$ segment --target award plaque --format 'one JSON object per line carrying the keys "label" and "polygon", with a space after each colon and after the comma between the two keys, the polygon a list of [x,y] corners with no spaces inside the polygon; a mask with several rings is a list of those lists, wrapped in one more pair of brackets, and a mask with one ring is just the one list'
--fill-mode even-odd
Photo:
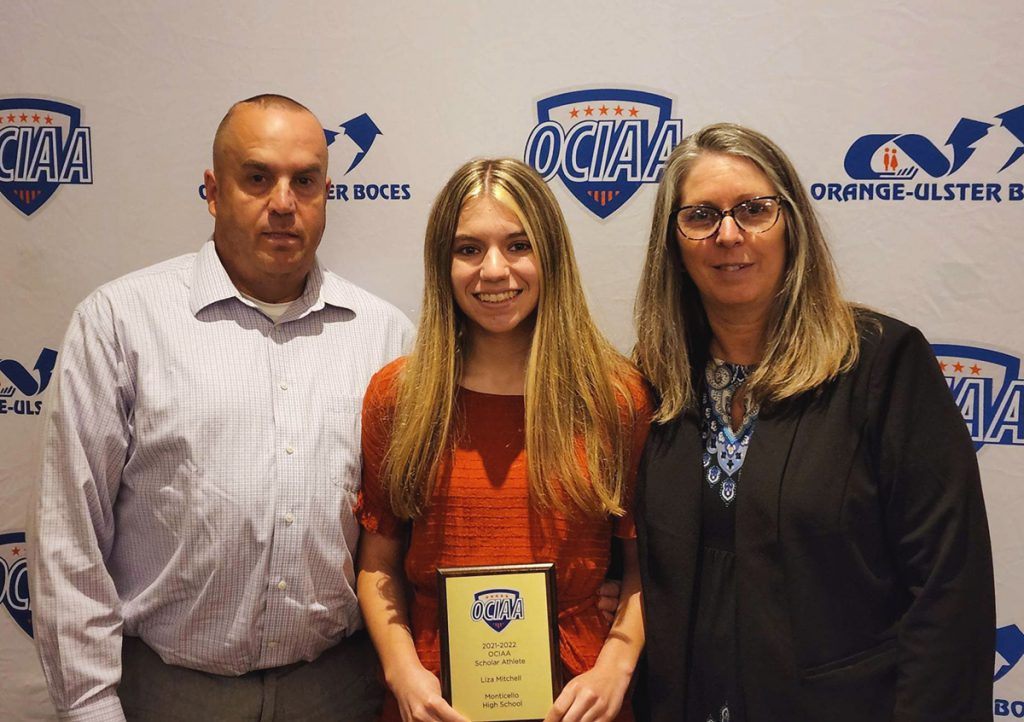
{"label": "award plaque", "polygon": [[554,563],[535,564],[468,567],[438,569],[442,682],[443,696],[454,708],[474,722],[513,722],[543,720],[561,687]]}

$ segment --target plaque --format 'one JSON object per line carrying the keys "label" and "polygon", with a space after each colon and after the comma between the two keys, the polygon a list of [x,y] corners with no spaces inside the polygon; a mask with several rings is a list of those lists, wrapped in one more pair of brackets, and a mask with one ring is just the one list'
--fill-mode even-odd
{"label": "plaque", "polygon": [[546,715],[561,687],[554,563],[466,567],[438,569],[441,655],[443,696],[456,710],[474,722],[513,722],[540,721]]}

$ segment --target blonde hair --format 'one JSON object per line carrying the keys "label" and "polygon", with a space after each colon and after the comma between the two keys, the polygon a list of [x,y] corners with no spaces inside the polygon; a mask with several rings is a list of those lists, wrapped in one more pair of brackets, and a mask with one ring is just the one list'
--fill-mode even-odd
{"label": "blonde hair", "polygon": [[746,384],[753,402],[764,404],[780,401],[811,390],[853,367],[858,357],[857,309],[842,298],[834,263],[809,197],[788,157],[770,140],[756,131],[737,125],[724,123],[708,126],[684,139],[670,155],[658,188],[647,254],[635,306],[637,337],[633,360],[659,393],[659,401],[654,420],[663,423],[696,406],[695,374],[703,370],[692,367],[707,358],[711,332],[698,290],[684,269],[672,222],[672,212],[679,202],[681,189],[696,160],[712,152],[749,159],[767,176],[782,199],[785,218],[786,262],[782,287],[770,309],[764,354]]}
{"label": "blonde hair", "polygon": [[[394,510],[400,517],[413,518],[425,512],[445,456],[452,454],[460,431],[456,410],[456,398],[461,372],[464,319],[453,298],[451,276],[453,243],[461,209],[469,199],[487,195],[507,206],[518,217],[533,247],[540,271],[540,289],[525,385],[525,438],[530,499],[538,508],[577,509],[589,515],[623,514],[623,493],[632,424],[632,396],[624,381],[637,373],[600,333],[589,315],[565,220],[551,191],[534,170],[516,159],[473,160],[457,170],[439,194],[429,215],[424,248],[424,295],[416,344],[399,375],[390,440],[379,475]],[[624,418],[615,395],[623,396],[628,412]]]}

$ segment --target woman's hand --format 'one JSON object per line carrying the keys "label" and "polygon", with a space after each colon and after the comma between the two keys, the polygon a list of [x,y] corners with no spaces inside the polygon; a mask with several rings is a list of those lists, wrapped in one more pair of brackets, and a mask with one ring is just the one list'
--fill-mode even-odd
{"label": "woman's hand", "polygon": [[614,622],[593,668],[573,678],[564,688],[545,717],[544,722],[609,722],[617,717],[622,707],[644,641],[640,595],[639,568],[636,539],[623,540],[624,570],[620,600]]}
{"label": "woman's hand", "polygon": [[442,697],[440,683],[435,675],[420,665],[406,671],[393,680],[388,681],[397,700],[403,722],[470,722],[466,718],[453,709]]}
{"label": "woman's hand", "polygon": [[397,699],[403,722],[470,722],[456,711],[442,698],[439,679],[420,664],[411,633],[405,593],[405,578],[402,570],[403,540],[397,537],[391,537],[363,530],[359,549],[359,571],[357,579],[358,597],[367,628],[378,652],[386,681]]}
{"label": "woman's hand", "polygon": [[614,669],[609,665],[603,666],[599,663],[592,669],[573,678],[563,689],[546,716],[543,722],[609,722],[615,719],[620,710],[632,676],[632,669]]}

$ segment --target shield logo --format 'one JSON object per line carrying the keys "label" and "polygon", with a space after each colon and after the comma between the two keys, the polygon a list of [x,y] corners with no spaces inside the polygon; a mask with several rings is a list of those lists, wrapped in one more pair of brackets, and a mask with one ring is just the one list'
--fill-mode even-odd
{"label": "shield logo", "polygon": [[[603,219],[614,213],[633,196],[643,183],[657,183],[668,154],[682,137],[682,120],[671,118],[672,99],[645,91],[622,89],[588,89],[559,94],[537,101],[538,125],[532,133],[526,149],[526,161],[532,165],[548,180],[556,174],[553,154],[557,156],[557,175],[566,187],[590,212]],[[552,134],[537,132],[554,128],[554,123],[562,130]]]}
{"label": "shield logo", "polygon": [[504,589],[483,590],[474,594],[474,607],[478,607],[481,611],[480,619],[496,632],[500,632],[507,627],[512,620],[519,617],[514,613],[518,607],[521,611],[520,594],[517,590]]}
{"label": "shield logo", "polygon": [[91,184],[92,178],[89,128],[81,126],[81,110],[65,103],[43,99],[21,98],[0,99],[0,193],[26,216],[30,216],[47,202],[61,184]]}
{"label": "shield logo", "polygon": [[1007,416],[1006,402],[1011,402],[1010,392],[1015,382],[1020,379],[1020,359],[1005,353],[989,349],[957,344],[932,344],[932,347],[957,403],[964,415],[977,452],[985,443],[1008,443],[1001,441],[1002,434],[996,432],[997,439],[991,435],[996,421]]}
{"label": "shield logo", "polygon": [[29,599],[28,566],[24,532],[0,533],[0,602],[17,625],[29,636],[33,636],[31,613]]}

